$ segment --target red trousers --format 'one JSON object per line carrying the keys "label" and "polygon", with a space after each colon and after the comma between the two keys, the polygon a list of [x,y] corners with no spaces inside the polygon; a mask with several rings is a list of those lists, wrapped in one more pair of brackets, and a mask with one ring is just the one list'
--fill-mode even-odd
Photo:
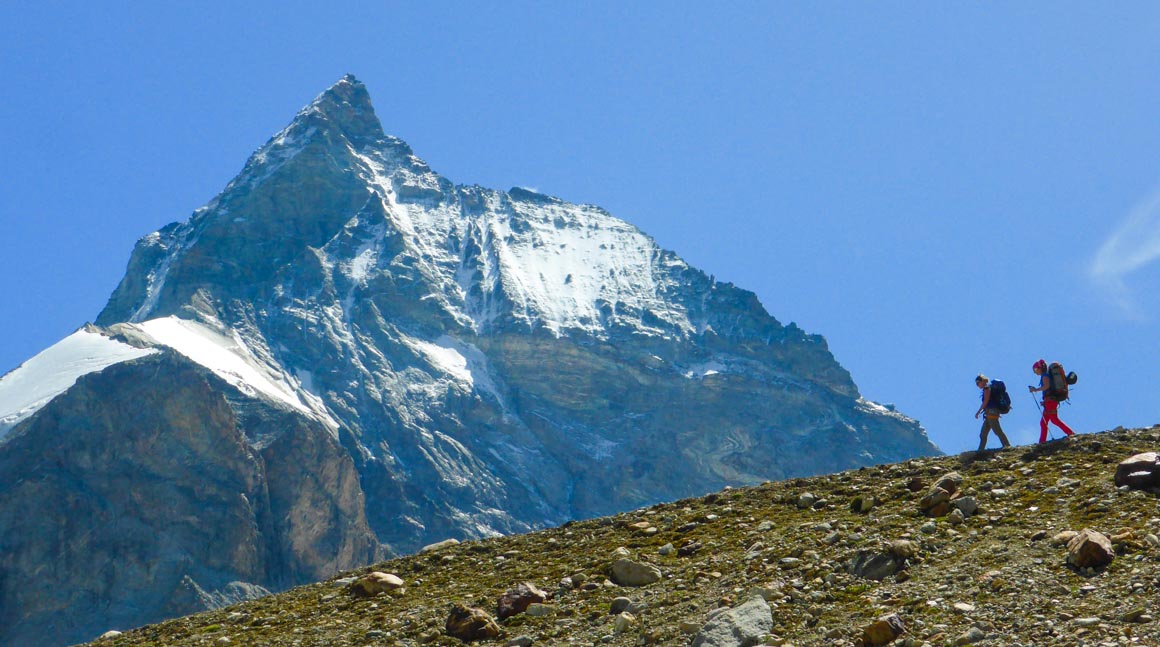
{"label": "red trousers", "polygon": [[1048,436],[1048,423],[1051,422],[1061,429],[1067,436],[1071,436],[1075,433],[1064,423],[1058,418],[1058,402],[1050,399],[1045,399],[1043,403],[1043,413],[1040,422],[1040,426],[1041,432],[1039,442],[1044,444]]}

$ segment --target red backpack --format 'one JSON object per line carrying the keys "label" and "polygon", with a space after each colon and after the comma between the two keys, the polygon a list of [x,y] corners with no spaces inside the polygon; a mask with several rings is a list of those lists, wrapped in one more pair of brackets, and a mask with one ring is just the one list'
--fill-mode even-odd
{"label": "red backpack", "polygon": [[1058,362],[1052,362],[1048,368],[1049,385],[1044,397],[1060,402],[1065,401],[1069,399],[1069,386],[1075,384],[1078,379],[1077,375],[1073,372],[1069,373],[1065,373],[1063,366]]}

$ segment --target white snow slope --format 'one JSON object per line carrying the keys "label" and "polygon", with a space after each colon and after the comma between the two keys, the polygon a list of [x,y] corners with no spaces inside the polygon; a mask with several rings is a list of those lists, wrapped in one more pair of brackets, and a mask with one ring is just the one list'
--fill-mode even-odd
{"label": "white snow slope", "polygon": [[157,352],[156,350],[135,348],[86,329],[81,329],[35,356],[0,379],[0,442],[16,424],[32,415],[53,399],[68,389],[82,376],[102,370],[109,366]]}
{"label": "white snow slope", "polygon": [[[168,347],[194,362],[212,371],[243,394],[280,402],[326,423],[332,430],[338,427],[318,398],[300,390],[275,368],[262,363],[236,333],[227,336],[203,324],[170,316],[130,325],[156,342],[158,346]],[[102,370],[116,364],[159,352],[156,348],[137,348],[112,339],[90,329],[81,329],[29,360],[0,379],[0,443],[4,440],[10,430],[70,388],[81,376]]]}

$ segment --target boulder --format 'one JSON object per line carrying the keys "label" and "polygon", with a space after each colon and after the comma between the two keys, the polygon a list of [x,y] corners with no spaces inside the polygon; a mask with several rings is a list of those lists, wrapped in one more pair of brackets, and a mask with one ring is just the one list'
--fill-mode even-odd
{"label": "boulder", "polygon": [[1068,553],[1067,562],[1077,568],[1098,568],[1111,563],[1115,557],[1112,543],[1108,537],[1091,529],[1084,529],[1069,541],[1067,545]]}
{"label": "boulder", "polygon": [[451,538],[442,541],[424,546],[420,551],[422,553],[426,553],[438,551],[461,543],[457,539]]}
{"label": "boulder", "polygon": [[762,637],[772,631],[773,621],[771,610],[768,604],[763,598],[757,596],[736,607],[715,616],[702,627],[692,642],[692,647],[751,647],[760,644]]}
{"label": "boulder", "polygon": [[951,508],[952,500],[959,489],[963,479],[961,475],[956,472],[950,472],[941,476],[928,490],[919,503],[919,509],[925,515],[931,517],[940,517],[946,514]]}
{"label": "boulder", "polygon": [[612,578],[615,583],[622,586],[642,586],[656,582],[661,579],[661,572],[656,566],[623,558],[619,558],[612,565]]}
{"label": "boulder", "polygon": [[851,574],[861,578],[879,581],[896,574],[905,568],[906,560],[891,553],[879,553],[862,550],[847,563],[847,571]]}
{"label": "boulder", "polygon": [[403,591],[404,581],[396,575],[375,571],[364,576],[349,585],[348,592],[355,597],[374,597],[382,593],[394,593]]}
{"label": "boulder", "polygon": [[964,478],[957,472],[948,472],[940,477],[932,486],[930,490],[940,489],[944,490],[953,495],[958,491]]}
{"label": "boulder", "polygon": [[1134,489],[1149,489],[1160,488],[1160,452],[1146,452],[1134,456],[1120,463],[1117,467],[1114,478],[1115,486],[1120,487],[1126,486]]}
{"label": "boulder", "polygon": [[525,582],[511,588],[502,595],[497,604],[497,617],[501,620],[525,612],[531,604],[544,602],[547,598],[547,594],[531,583]]}
{"label": "boulder", "polygon": [[495,621],[486,611],[457,604],[453,607],[445,624],[445,634],[466,642],[496,638],[501,633],[501,629]]}

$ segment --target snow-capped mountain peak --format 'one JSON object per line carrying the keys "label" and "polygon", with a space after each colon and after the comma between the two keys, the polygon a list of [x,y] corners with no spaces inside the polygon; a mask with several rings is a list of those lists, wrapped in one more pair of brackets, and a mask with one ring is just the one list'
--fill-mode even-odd
{"label": "snow-capped mountain peak", "polygon": [[[138,564],[162,560],[172,578],[156,585],[126,581],[125,590],[149,590],[120,607],[127,615],[149,600],[184,605],[198,585],[209,600],[239,582],[287,586],[376,557],[380,541],[406,552],[436,540],[510,533],[739,485],[897,460],[937,452],[915,420],[861,399],[850,375],[831,355],[823,338],[775,320],[752,293],[713,279],[626,222],[593,205],[574,204],[522,188],[503,191],[453,183],[433,171],[402,142],[383,133],[364,86],[348,76],[323,93],[256,152],[224,191],[190,217],[139,240],[126,273],[91,330],[0,381],[1,480],[65,492],[85,469],[99,468],[82,491],[148,491],[162,479],[175,480],[164,506],[124,504],[114,494],[66,511],[70,520],[46,519],[42,534],[53,537],[83,509],[113,534],[118,520],[161,509],[174,515],[131,522],[147,529]],[[48,595],[20,610],[14,635],[33,635],[62,605]],[[208,538],[185,521],[188,509],[212,515],[232,531]],[[49,564],[92,559],[88,544],[83,555],[47,556]],[[124,543],[111,536],[108,562],[122,559]],[[89,615],[102,618],[110,602],[95,597]],[[6,545],[25,546],[26,534],[0,535]],[[38,582],[38,563],[12,582]],[[13,396],[17,380],[46,385]],[[150,488],[121,485],[144,473]],[[212,489],[215,507],[199,498]],[[207,561],[190,567],[189,553]]]}

